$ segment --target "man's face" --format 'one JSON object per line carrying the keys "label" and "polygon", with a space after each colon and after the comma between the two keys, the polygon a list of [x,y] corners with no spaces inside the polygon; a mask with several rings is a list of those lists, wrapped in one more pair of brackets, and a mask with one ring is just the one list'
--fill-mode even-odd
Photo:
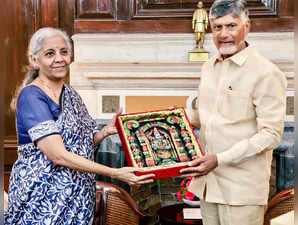
{"label": "man's face", "polygon": [[248,19],[245,23],[241,17],[236,17],[229,13],[227,15],[213,19],[210,19],[210,22],[213,35],[213,40],[220,54],[226,57],[233,55],[241,50],[245,47],[245,39],[250,27],[250,22]]}

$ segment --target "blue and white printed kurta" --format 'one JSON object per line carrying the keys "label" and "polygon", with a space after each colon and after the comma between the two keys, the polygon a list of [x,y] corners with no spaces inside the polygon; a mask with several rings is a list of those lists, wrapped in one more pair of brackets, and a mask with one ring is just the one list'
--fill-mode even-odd
{"label": "blue and white printed kurta", "polygon": [[5,224],[53,224],[57,225],[78,224],[92,224],[93,220],[95,204],[95,175],[75,170],[60,166],[55,166],[42,152],[36,145],[36,141],[49,135],[56,134],[60,134],[62,138],[67,151],[72,152],[90,160],[94,161],[94,146],[93,135],[97,130],[95,121],[90,116],[82,100],[75,90],[68,85],[64,85],[61,97],[61,103],[59,106],[47,96],[41,89],[33,85],[29,85],[22,90],[18,99],[16,115],[18,139],[18,158],[13,167],[10,179],[9,196],[9,206],[8,211],[5,215]]}

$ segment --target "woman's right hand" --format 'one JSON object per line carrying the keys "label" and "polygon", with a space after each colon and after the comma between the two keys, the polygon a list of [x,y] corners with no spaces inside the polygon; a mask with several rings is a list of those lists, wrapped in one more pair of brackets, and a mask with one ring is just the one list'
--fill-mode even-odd
{"label": "woman's right hand", "polygon": [[150,183],[154,181],[153,178],[156,175],[152,174],[149,174],[138,176],[135,175],[135,172],[142,172],[145,170],[141,168],[127,167],[123,167],[121,168],[115,168],[111,177],[115,179],[117,179],[127,183],[130,185],[136,185],[141,184]]}

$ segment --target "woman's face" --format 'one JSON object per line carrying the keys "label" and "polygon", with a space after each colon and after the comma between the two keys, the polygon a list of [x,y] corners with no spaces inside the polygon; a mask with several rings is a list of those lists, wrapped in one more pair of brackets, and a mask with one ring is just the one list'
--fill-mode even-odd
{"label": "woman's face", "polygon": [[66,75],[68,71],[71,58],[71,53],[67,46],[65,40],[61,36],[57,35],[44,39],[42,49],[40,50],[38,59],[33,59],[35,68],[39,69],[39,76],[43,76],[45,78],[52,80],[59,80],[63,79]]}

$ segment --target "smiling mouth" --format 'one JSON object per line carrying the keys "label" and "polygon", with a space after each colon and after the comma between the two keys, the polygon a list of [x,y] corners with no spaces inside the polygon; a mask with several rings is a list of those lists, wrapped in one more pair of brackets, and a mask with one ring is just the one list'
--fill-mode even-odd
{"label": "smiling mouth", "polygon": [[67,67],[65,66],[60,66],[58,67],[52,67],[52,69],[56,70],[65,69]]}
{"label": "smiling mouth", "polygon": [[220,42],[221,45],[234,45],[234,42],[230,41],[226,42]]}
{"label": "smiling mouth", "polygon": [[55,73],[65,73],[67,70],[65,66],[61,66],[63,67],[56,67],[52,68],[52,71]]}

